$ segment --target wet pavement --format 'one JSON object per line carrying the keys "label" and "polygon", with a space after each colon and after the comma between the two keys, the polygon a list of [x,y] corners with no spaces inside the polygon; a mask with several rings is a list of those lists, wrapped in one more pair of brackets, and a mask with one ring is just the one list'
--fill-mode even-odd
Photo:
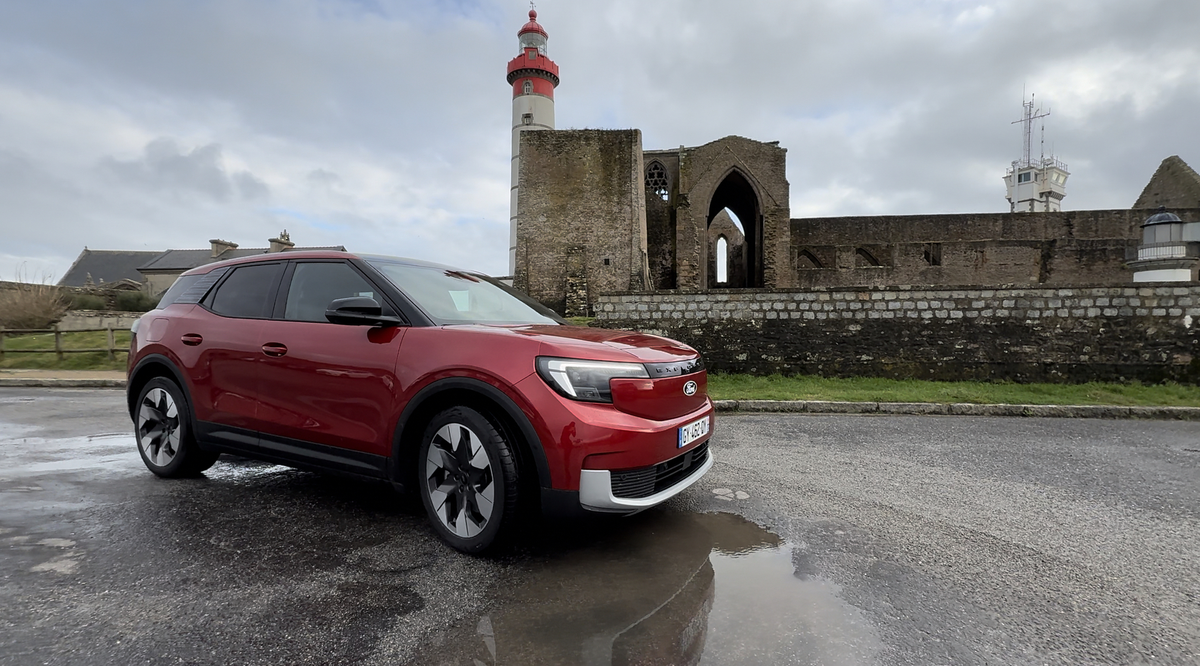
{"label": "wet pavement", "polygon": [[137,455],[120,390],[0,389],[0,664],[722,664],[1197,663],[1200,639],[1200,423],[937,417],[758,415],[721,418],[712,444],[718,463],[700,485],[659,509],[635,517],[534,525],[513,551],[499,558],[472,558],[453,552],[436,540],[420,511],[387,489],[245,460],[224,458],[201,479],[165,481],[148,474]]}

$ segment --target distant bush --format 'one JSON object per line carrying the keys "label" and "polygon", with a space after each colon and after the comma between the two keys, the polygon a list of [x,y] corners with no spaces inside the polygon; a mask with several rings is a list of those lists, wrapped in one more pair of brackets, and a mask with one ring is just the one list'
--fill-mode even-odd
{"label": "distant bush", "polygon": [[0,290],[0,326],[11,329],[46,329],[61,319],[67,309],[69,302],[61,293],[58,288],[50,284],[22,282],[18,281],[10,288]]}
{"label": "distant bush", "polygon": [[102,310],[106,309],[106,302],[102,297],[90,294],[77,294],[71,300],[69,307],[70,310]]}
{"label": "distant bush", "polygon": [[115,299],[116,310],[135,312],[145,312],[154,308],[157,304],[158,299],[139,291],[137,292],[122,292],[118,293]]}

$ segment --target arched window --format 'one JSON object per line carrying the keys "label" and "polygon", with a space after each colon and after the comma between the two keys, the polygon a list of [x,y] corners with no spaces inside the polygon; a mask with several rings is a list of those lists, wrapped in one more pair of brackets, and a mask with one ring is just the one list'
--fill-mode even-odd
{"label": "arched window", "polygon": [[716,245],[716,258],[717,280],[718,285],[728,283],[729,243],[725,236],[722,235],[718,237]]}
{"label": "arched window", "polygon": [[877,258],[864,248],[858,248],[856,251],[856,263],[858,267],[878,267],[882,265]]}
{"label": "arched window", "polygon": [[817,269],[824,268],[822,264],[814,254],[808,250],[802,250],[799,254],[797,262],[797,267],[801,269]]}
{"label": "arched window", "polygon": [[654,161],[647,167],[646,174],[646,188],[666,202],[669,198],[669,184],[665,168],[660,162]]}
{"label": "arched window", "polygon": [[531,80],[526,80],[523,85],[523,94],[529,95],[533,93],[533,85]]}

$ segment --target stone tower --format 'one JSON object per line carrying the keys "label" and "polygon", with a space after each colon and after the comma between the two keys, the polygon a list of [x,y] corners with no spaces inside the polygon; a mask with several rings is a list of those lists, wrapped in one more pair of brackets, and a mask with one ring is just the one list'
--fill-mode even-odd
{"label": "stone tower", "polygon": [[518,218],[518,190],[520,134],[529,130],[553,130],[555,126],[554,113],[554,90],[560,82],[558,67],[547,55],[548,34],[537,21],[537,12],[531,8],[528,15],[530,20],[518,31],[520,54],[509,62],[507,68],[507,81],[513,88],[512,141],[510,208],[509,275],[516,275],[517,222]]}

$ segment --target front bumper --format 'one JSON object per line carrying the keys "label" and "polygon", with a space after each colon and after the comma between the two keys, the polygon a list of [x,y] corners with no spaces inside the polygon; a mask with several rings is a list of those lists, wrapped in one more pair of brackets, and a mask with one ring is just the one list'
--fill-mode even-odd
{"label": "front bumper", "polygon": [[[693,465],[692,470],[682,479],[670,486],[644,497],[617,496],[613,488],[613,473],[608,470],[599,470],[585,469],[581,470],[579,500],[583,508],[591,511],[609,513],[635,513],[657,505],[667,500],[691,486],[706,474],[713,464],[713,458],[709,448],[706,444],[703,448],[704,460]],[[668,466],[674,461],[667,461],[655,467]]]}

